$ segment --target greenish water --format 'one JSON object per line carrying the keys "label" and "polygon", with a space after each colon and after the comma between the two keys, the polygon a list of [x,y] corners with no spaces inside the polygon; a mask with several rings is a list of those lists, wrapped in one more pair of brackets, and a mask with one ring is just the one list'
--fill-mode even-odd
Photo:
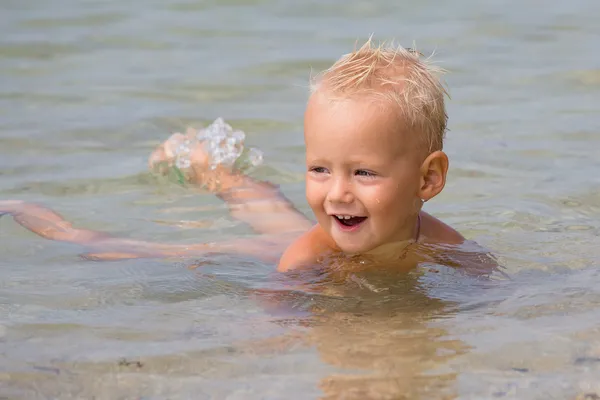
{"label": "greenish water", "polygon": [[[248,143],[264,150],[266,163],[256,174],[281,184],[283,190],[304,212],[302,118],[310,71],[324,68],[374,31],[377,39],[397,38],[400,43],[435,55],[448,74],[450,128],[446,148],[452,163],[447,189],[426,208],[470,238],[495,251],[512,279],[482,282],[442,268],[438,274],[425,268],[407,276],[381,278],[390,289],[384,296],[357,286],[349,297],[323,297],[290,291],[269,277],[274,266],[228,256],[198,261],[207,265],[192,272],[183,261],[151,260],[98,263],[81,260],[76,246],[44,241],[3,217],[0,227],[0,398],[186,399],[343,398],[351,399],[444,398],[568,399],[600,392],[600,173],[600,57],[598,53],[600,3],[593,0],[480,2],[317,1],[265,0],[191,1],[4,0],[0,6],[0,198],[36,201],[52,207],[79,226],[104,230],[122,236],[177,243],[250,236],[250,229],[229,218],[223,205],[211,195],[186,190],[151,177],[146,171],[146,156],[172,131],[205,124],[219,116],[248,133]],[[254,289],[279,290],[277,307]]]}

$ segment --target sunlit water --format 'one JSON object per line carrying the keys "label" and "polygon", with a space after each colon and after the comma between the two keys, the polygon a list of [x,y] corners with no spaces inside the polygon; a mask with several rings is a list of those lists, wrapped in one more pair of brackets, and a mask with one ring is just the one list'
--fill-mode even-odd
{"label": "sunlit water", "polygon": [[374,31],[378,39],[396,38],[403,44],[430,53],[451,73],[446,77],[452,95],[447,147],[451,165],[448,188],[425,208],[497,254],[510,277],[481,281],[447,268],[422,268],[408,275],[367,276],[365,281],[329,283],[326,276],[299,277],[327,289],[324,294],[290,290],[290,284],[273,277],[274,266],[236,257],[217,257],[199,260],[145,260],[99,263],[79,259],[80,247],[41,240],[5,217],[0,224],[0,398],[96,398],[337,399],[459,398],[582,399],[600,392],[600,157],[600,55],[600,4],[597,0],[484,2],[471,0],[460,2],[233,0],[221,1],[3,0],[0,9],[0,198],[36,201],[52,207],[79,226],[108,231],[120,236],[177,243],[234,238],[252,234],[248,228],[228,217],[226,209],[215,197],[154,178],[146,172],[145,158],[166,135],[190,125],[200,128],[220,116],[247,133],[246,143],[264,150],[265,162],[254,174],[277,183],[304,212],[302,125],[308,75],[327,66]]}

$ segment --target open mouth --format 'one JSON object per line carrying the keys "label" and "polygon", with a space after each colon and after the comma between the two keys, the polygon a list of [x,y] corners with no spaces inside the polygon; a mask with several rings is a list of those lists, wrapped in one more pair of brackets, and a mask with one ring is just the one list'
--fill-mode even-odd
{"label": "open mouth", "polygon": [[359,225],[367,219],[367,217],[360,216],[340,215],[333,215],[334,219],[343,227],[349,228],[356,227]]}

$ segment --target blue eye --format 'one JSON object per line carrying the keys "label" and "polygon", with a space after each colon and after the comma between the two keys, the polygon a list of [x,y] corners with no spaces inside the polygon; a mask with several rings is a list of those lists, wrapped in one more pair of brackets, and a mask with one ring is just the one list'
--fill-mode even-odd
{"label": "blue eye", "polygon": [[372,177],[376,176],[376,174],[370,171],[364,170],[357,170],[355,173],[355,175],[359,176],[368,177]]}
{"label": "blue eye", "polygon": [[312,167],[311,169],[310,167],[310,172],[313,172],[318,174],[322,173],[326,173],[327,172],[326,168],[322,167]]}

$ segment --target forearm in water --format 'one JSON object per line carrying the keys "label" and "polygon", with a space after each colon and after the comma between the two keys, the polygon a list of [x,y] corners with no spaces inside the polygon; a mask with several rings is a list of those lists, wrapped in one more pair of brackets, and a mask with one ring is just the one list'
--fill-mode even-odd
{"label": "forearm in water", "polygon": [[292,235],[263,236],[245,239],[238,239],[228,242],[202,243],[185,245],[173,244],[164,244],[145,241],[114,237],[104,232],[76,228],[56,212],[40,205],[18,201],[0,201],[0,215],[7,214],[11,215],[16,222],[36,234],[46,239],[79,244],[91,250],[83,257],[94,260],[113,260],[137,258],[194,257],[198,257],[213,253],[249,255],[270,262],[276,261],[286,244],[292,240]]}
{"label": "forearm in water", "polygon": [[205,187],[226,202],[233,217],[250,225],[259,234],[274,234],[305,231],[309,229],[312,225],[309,219],[297,210],[289,200],[285,198],[276,185],[266,182],[257,181],[246,175],[232,171],[227,168],[219,166],[213,170],[192,166],[193,173],[190,178],[193,183]]}

